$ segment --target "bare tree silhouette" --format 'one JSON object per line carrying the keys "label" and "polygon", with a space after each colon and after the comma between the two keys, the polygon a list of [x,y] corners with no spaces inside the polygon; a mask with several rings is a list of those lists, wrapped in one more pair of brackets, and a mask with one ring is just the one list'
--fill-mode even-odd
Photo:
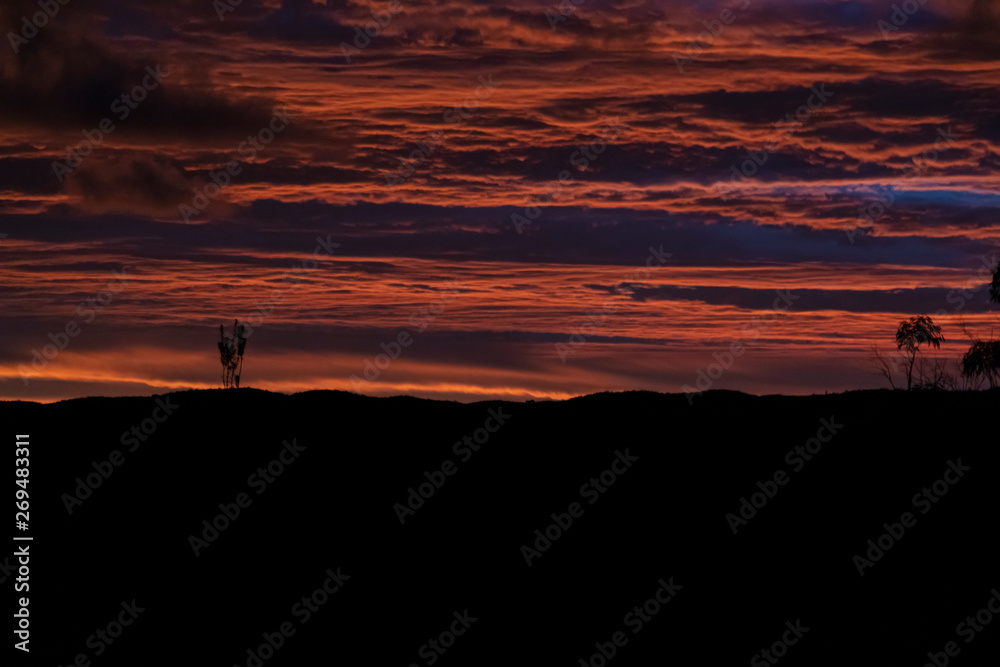
{"label": "bare tree silhouette", "polygon": [[870,348],[869,358],[872,366],[877,374],[881,375],[887,379],[890,385],[893,390],[897,389],[894,379],[896,373],[900,371],[900,362],[896,357],[896,353],[883,352],[878,345],[873,343]]}

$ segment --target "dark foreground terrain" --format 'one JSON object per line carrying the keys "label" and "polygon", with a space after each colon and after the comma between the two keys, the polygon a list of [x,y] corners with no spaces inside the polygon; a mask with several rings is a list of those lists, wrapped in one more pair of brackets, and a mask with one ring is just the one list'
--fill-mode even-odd
{"label": "dark foreground terrain", "polygon": [[[1,403],[8,480],[14,475],[16,434],[30,434],[30,528],[16,530],[12,496],[6,502],[10,534],[34,537],[7,548],[0,576],[8,610],[4,635],[14,645],[21,597],[29,597],[30,657],[8,645],[14,664],[63,665],[552,665],[996,665],[1000,646],[1000,472],[997,393],[860,392],[816,397],[760,397],[711,391],[689,404],[685,396],[644,393],[602,394],[563,402],[466,404],[321,392],[287,395],[240,390],[183,392],[152,398],[89,398],[53,404]],[[30,544],[29,574],[19,577],[14,550]],[[31,591],[14,593],[18,577]]]}

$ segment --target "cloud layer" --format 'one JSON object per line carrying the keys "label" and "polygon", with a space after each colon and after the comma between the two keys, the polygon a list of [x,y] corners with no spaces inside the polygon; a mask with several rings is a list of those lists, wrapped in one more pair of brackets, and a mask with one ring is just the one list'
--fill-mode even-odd
{"label": "cloud layer", "polygon": [[[949,341],[940,354],[952,359],[964,350],[962,327],[986,335],[997,321],[982,287],[998,255],[1000,15],[993,2],[927,2],[908,15],[891,2],[752,0],[716,2],[619,1],[462,3],[446,0],[383,2],[245,0],[228,12],[206,2],[112,4],[104,0],[73,0],[37,28],[38,3],[17,0],[0,10],[5,46],[0,51],[0,212],[0,262],[8,304],[0,349],[0,395],[45,400],[91,393],[144,393],[172,386],[215,386],[214,332],[219,322],[259,317],[246,378],[255,386],[288,391],[318,387],[467,398],[489,396],[558,397],[605,389],[681,390],[752,322],[769,315],[777,289],[797,296],[715,386],[762,392],[806,392],[877,386],[864,361],[871,342],[890,344],[896,323],[908,314],[937,314]],[[415,340],[371,382],[352,381],[404,330]],[[88,323],[80,313],[124,265],[132,279]],[[46,364],[31,361],[72,320],[82,331]],[[459,296],[434,305],[456,283]],[[418,313],[431,307],[442,310],[427,322]],[[647,264],[652,250],[670,258]]]}

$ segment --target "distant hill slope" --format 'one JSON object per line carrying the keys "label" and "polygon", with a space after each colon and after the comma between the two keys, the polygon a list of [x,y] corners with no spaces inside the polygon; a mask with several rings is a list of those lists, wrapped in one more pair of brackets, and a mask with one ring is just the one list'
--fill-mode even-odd
{"label": "distant hill slope", "polygon": [[[30,578],[31,658],[39,664],[71,665],[80,653],[93,664],[302,665],[655,665],[684,664],[923,665],[955,641],[955,665],[986,665],[1000,654],[1000,612],[979,630],[961,629],[1000,589],[1000,457],[997,450],[998,393],[862,392],[810,397],[758,396],[710,391],[689,404],[685,396],[637,392],[593,395],[560,402],[463,404],[407,398],[372,398],[339,392],[311,392],[289,396],[253,390],[185,391],[152,398],[87,398],[52,404],[0,403],[9,451],[4,465],[14,466],[14,434],[30,434]],[[0,573],[6,588],[17,578],[15,558]]]}

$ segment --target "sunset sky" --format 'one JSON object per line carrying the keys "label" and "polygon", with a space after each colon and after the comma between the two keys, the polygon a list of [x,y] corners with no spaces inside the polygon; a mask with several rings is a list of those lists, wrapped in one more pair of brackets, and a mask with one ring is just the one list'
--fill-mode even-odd
{"label": "sunset sky", "polygon": [[873,341],[891,348],[898,321],[921,312],[934,316],[948,341],[937,354],[954,361],[968,346],[959,324],[986,336],[1000,324],[983,286],[1000,257],[1000,6],[997,2],[744,0],[695,2],[607,0],[411,0],[385,2],[80,0],[29,2],[17,0],[0,8],[0,283],[5,302],[0,329],[0,398],[47,401],[90,395],[140,395],[221,386],[218,325],[251,322],[242,385],[284,392],[329,389],[462,400],[562,398],[605,390],[681,391],[740,341],[744,347],[711,388],[798,394],[884,386],[869,370],[865,352]]}

